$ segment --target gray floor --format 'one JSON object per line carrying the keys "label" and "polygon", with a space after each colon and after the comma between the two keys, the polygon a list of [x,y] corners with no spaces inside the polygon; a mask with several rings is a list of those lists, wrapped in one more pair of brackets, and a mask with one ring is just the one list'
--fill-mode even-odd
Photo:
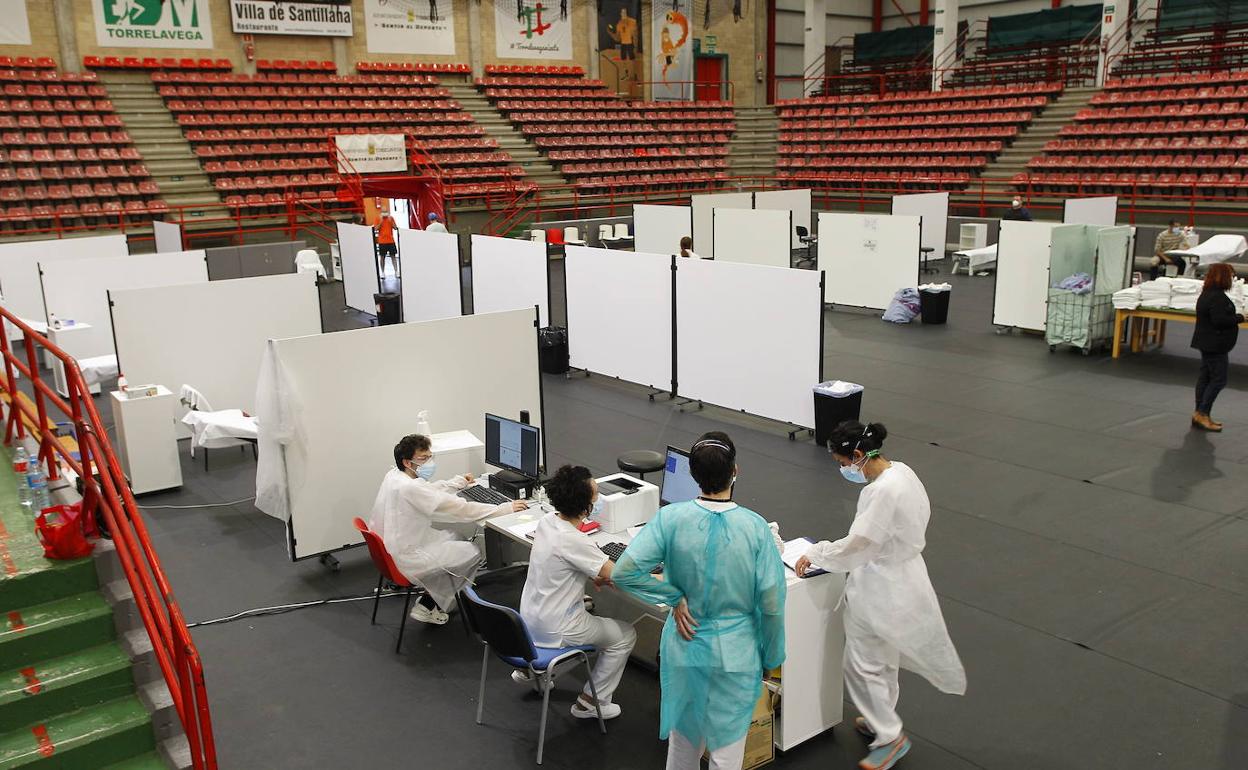
{"label": "gray floor", "polygon": [[[925,557],[971,683],[966,697],[943,696],[917,677],[904,674],[900,709],[916,746],[900,766],[909,769],[1248,768],[1248,393],[1248,345],[1233,354],[1232,383],[1214,410],[1228,430],[1217,437],[1188,430],[1196,362],[1185,345],[1186,329],[1173,329],[1167,351],[1121,359],[1050,352],[1038,337],[995,334],[990,323],[993,279],[958,277],[948,326],[891,326],[866,313],[827,312],[825,374],[866,385],[865,415],[890,427],[887,455],[911,464],[926,483],[934,507]],[[369,603],[339,604],[194,630],[204,660],[222,768],[488,768],[532,765],[539,702],[511,683],[499,666],[489,683],[485,727],[473,724],[480,655],[457,622],[441,628],[410,625],[402,654],[393,653],[400,607],[386,599],[378,626],[368,625]],[[856,490],[841,480],[826,452],[809,443],[789,442],[780,426],[714,409],[683,414],[663,399],[651,404],[640,389],[603,378],[545,377],[546,426],[552,463],[575,461],[607,473],[622,449],[689,444],[702,430],[726,429],[740,446],[739,500],[781,523],[785,536],[838,537],[851,520]],[[280,524],[245,502],[197,510],[147,509],[148,523],[188,619],[209,620],[247,608],[369,592],[377,579],[364,551],[344,552],[336,575],[314,562],[289,563]],[[658,687],[654,674],[629,667],[617,697],[625,711],[605,735],[567,715],[574,682],[557,692],[548,740],[546,768],[661,768],[664,746],[656,739]],[[143,506],[221,504],[254,495],[251,454],[215,452],[210,474],[184,460],[185,488],[141,499]],[[862,741],[845,725],[780,757],[777,767],[853,768],[865,751]],[[341,311],[341,286],[324,286],[327,329],[354,327],[367,319]],[[514,602],[520,575],[485,583],[485,594]],[[555,317],[561,316],[556,264]]]}

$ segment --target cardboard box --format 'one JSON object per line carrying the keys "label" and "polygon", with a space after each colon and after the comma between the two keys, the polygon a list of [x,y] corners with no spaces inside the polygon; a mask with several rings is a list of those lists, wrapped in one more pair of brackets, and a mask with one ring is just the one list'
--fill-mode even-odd
{"label": "cardboard box", "polygon": [[755,706],[746,738],[742,770],[753,770],[774,762],[774,716],[771,691],[765,686]]}

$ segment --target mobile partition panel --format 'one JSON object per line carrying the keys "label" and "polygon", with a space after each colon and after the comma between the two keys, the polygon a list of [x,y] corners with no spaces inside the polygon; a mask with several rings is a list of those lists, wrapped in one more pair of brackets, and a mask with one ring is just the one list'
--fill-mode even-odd
{"label": "mobile partition panel", "polygon": [[691,197],[693,228],[694,250],[700,257],[709,258],[714,257],[713,216],[713,208],[753,209],[753,193],[746,193],[723,193],[696,195]]}
{"label": "mobile partition panel", "polygon": [[1117,196],[1081,198],[1067,199],[1064,204],[1063,223],[1108,226],[1112,227],[1116,224]]}
{"label": "mobile partition panel", "polygon": [[134,384],[162,384],[176,394],[184,383],[198,389],[216,409],[238,408],[254,414],[257,378],[267,339],[319,334],[322,330],[319,293],[313,273],[302,273],[166,286],[108,291],[119,367]]}
{"label": "mobile partition panel", "polygon": [[380,292],[380,282],[373,227],[339,222],[337,226],[346,307],[371,315],[376,315],[376,302],[373,294]]}
{"label": "mobile partition panel", "polygon": [[487,313],[539,306],[542,327],[549,324],[549,284],[548,263],[545,244],[539,242],[473,234],[471,238],[473,313]]}
{"label": "mobile partition panel", "polygon": [[791,267],[791,254],[792,211],[788,210],[747,210],[714,208],[712,212],[714,243],[719,244],[715,259],[721,261],[761,265],[786,268]]}
{"label": "mobile partition panel", "polygon": [[182,251],[183,247],[182,228],[179,224],[153,220],[152,224],[154,233],[155,251],[159,253]]}
{"label": "mobile partition panel", "polygon": [[532,425],[542,426],[543,412],[535,310],[531,309],[463,316],[420,323],[407,323],[270,341],[266,348],[256,394],[260,450],[256,481],[257,508],[287,523],[291,559],[307,558],[362,542],[351,522],[357,516],[367,519],[384,474],[393,466],[392,447],[417,424],[418,413],[425,410],[434,432],[467,429],[483,439],[485,413],[514,418],[527,409]]}
{"label": "mobile partition panel", "polygon": [[[684,236],[693,237],[692,210],[690,206],[680,206],[636,204],[633,208],[634,247],[636,251],[655,254],[678,254],[680,241]],[[694,252],[698,251],[698,245],[695,241]]]}
{"label": "mobile partition panel", "polygon": [[812,194],[810,189],[800,189],[798,190],[774,190],[754,193],[754,210],[769,210],[774,209],[789,210],[793,213],[792,221],[793,229],[791,241],[791,248],[804,248],[795,228],[799,226],[807,229],[808,233],[812,232]]}
{"label": "mobile partition panel", "polygon": [[1037,331],[1045,330],[1052,236],[1055,225],[1051,223],[1004,220],[1001,224],[998,246],[992,322],[995,326]]}
{"label": "mobile partition panel", "polygon": [[24,319],[42,321],[47,317],[40,281],[39,264],[49,264],[56,261],[129,256],[125,235],[103,236],[20,242],[0,244],[0,289],[6,309]]}
{"label": "mobile partition panel", "polygon": [[673,326],[673,256],[573,246],[567,246],[565,260],[567,316],[570,366],[671,392],[674,387],[672,348]]}
{"label": "mobile partition panel", "polygon": [[[49,318],[54,314],[63,322],[71,319],[78,323],[90,324],[75,341],[81,359],[115,353],[111,322],[108,292],[114,290],[208,282],[204,250],[189,251],[40,263],[40,275]],[[174,317],[152,317],[148,322],[154,326],[173,323]]]}
{"label": "mobile partition panel", "polygon": [[822,381],[823,273],[814,271],[699,260],[676,260],[677,325],[677,364],[680,396],[808,428],[814,425],[812,387]]}
{"label": "mobile partition panel", "polygon": [[401,228],[397,230],[399,246],[400,286],[404,322],[415,322],[459,316],[464,313],[461,269],[457,234]]}
{"label": "mobile partition panel", "polygon": [[927,259],[931,260],[945,259],[949,197],[947,192],[902,195],[894,195],[892,199],[892,214],[918,216],[922,218],[922,227],[921,246],[934,249]]}
{"label": "mobile partition panel", "polygon": [[832,304],[884,310],[899,289],[917,287],[920,262],[921,216],[820,213],[819,218],[818,269],[827,275],[827,301]]}

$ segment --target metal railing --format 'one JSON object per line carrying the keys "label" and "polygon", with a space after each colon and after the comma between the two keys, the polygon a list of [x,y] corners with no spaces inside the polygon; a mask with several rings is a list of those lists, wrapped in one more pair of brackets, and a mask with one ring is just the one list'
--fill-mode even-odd
{"label": "metal railing", "polygon": [[[114,453],[88,387],[74,359],[7,310],[0,307],[0,327],[11,324],[23,332],[22,356],[11,350],[7,333],[0,332],[0,347],[4,360],[4,375],[0,385],[9,398],[5,437],[6,444],[25,437],[28,430],[39,443],[37,459],[47,463],[50,479],[61,478],[59,462],[76,474],[82,485],[84,515],[93,516],[97,510],[103,515],[144,627],[152,642],[155,660],[171,696],[190,749],[192,765],[195,770],[216,770],[217,760],[202,663],[117,458]],[[63,400],[39,374],[39,351],[48,352],[63,364],[69,397]],[[48,410],[53,407],[72,421],[77,442],[78,458],[52,428]],[[17,372],[29,379],[34,397],[28,400],[17,390]]]}

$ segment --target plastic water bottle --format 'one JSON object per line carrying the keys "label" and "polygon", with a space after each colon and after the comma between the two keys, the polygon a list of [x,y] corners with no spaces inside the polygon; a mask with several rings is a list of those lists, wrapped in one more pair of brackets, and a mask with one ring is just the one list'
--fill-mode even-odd
{"label": "plastic water bottle", "polygon": [[16,450],[13,457],[13,469],[17,479],[18,495],[19,503],[24,506],[30,506],[32,499],[31,490],[27,477],[29,461],[27,454],[23,447],[19,446]]}
{"label": "plastic water bottle", "polygon": [[37,514],[51,505],[50,501],[47,477],[37,465],[34,472],[29,474],[30,480],[30,489],[32,513]]}

